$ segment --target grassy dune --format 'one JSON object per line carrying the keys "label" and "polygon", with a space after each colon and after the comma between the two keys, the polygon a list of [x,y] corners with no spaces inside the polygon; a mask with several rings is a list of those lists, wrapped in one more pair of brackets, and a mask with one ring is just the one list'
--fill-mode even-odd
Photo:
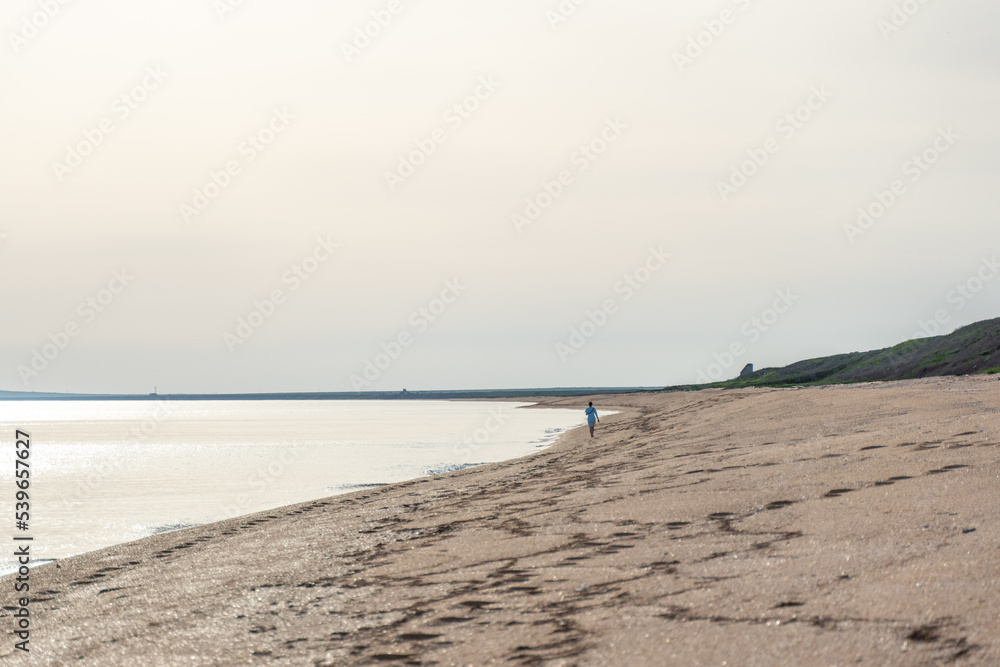
{"label": "grassy dune", "polygon": [[701,385],[687,385],[667,388],[671,390],[688,390],[710,388],[773,387],[835,384],[911,379],[928,377],[979,374],[991,374],[1000,372],[1000,318],[971,324],[947,335],[911,340],[884,349],[837,355],[801,361],[782,368],[766,368],[758,370],[748,377]]}

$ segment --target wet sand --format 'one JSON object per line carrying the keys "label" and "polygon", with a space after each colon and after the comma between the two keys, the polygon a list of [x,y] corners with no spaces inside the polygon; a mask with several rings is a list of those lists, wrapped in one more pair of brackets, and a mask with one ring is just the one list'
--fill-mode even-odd
{"label": "wet sand", "polygon": [[[791,390],[751,390],[593,397],[597,407],[622,411],[600,423],[595,440],[578,428],[540,455],[294,506],[109,548],[32,570],[31,664],[130,665],[286,664],[291,665],[431,664],[614,665],[903,665],[1000,663],[1000,529],[1000,381],[986,376]],[[6,638],[0,656],[13,654],[9,607],[0,620]],[[584,408],[585,399],[542,399],[542,405]],[[10,605],[13,584],[9,577],[0,582]]]}

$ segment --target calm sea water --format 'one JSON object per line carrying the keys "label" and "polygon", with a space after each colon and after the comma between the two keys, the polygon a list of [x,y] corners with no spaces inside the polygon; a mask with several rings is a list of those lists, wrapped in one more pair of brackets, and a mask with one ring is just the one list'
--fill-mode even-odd
{"label": "calm sea water", "polygon": [[[113,401],[39,402],[0,402],[0,513],[7,525],[0,522],[0,534],[32,534],[35,559],[57,559],[154,534],[355,490],[527,455],[551,444],[563,431],[584,423],[583,410],[517,409],[527,403],[347,401]],[[15,478],[14,440],[16,428],[31,434],[30,533],[20,533],[14,526]],[[0,570],[10,572],[14,563],[5,548]]]}

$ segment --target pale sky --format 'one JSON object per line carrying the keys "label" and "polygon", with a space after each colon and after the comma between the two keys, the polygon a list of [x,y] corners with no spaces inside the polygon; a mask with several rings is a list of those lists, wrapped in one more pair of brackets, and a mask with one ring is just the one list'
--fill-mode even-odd
{"label": "pale sky", "polygon": [[[704,372],[731,378],[749,361],[759,368],[822,355],[884,347],[912,337],[937,316],[941,332],[1000,314],[997,215],[1000,198],[1000,41],[1000,6],[988,1],[847,0],[836,3],[755,0],[678,2],[386,0],[327,3],[311,0],[174,0],[163,4],[118,0],[8,0],[0,11],[0,117],[4,124],[0,180],[0,287],[4,311],[0,389],[88,392],[246,392],[665,385],[695,382]],[[860,207],[880,216],[858,224]]]}

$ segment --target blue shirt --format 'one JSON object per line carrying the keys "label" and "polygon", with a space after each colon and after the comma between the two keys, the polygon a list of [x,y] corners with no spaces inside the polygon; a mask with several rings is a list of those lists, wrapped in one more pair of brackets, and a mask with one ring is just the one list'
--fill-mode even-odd
{"label": "blue shirt", "polygon": [[593,406],[589,406],[585,412],[588,418],[588,423],[591,425],[595,424],[597,419],[597,411]]}

